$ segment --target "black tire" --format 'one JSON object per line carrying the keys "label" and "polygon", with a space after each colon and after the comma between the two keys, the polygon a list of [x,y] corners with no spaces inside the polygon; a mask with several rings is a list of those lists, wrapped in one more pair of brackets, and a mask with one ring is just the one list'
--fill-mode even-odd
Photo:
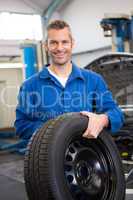
{"label": "black tire", "polygon": [[61,116],[54,120],[51,120],[42,127],[32,138],[28,146],[27,152],[25,156],[25,162],[24,173],[26,189],[29,200],[125,200],[125,180],[120,157],[116,146],[111,137],[107,131],[102,132],[97,139],[86,139],[81,136],[87,127],[88,122],[88,118],[77,113],[78,114],[66,114]]}

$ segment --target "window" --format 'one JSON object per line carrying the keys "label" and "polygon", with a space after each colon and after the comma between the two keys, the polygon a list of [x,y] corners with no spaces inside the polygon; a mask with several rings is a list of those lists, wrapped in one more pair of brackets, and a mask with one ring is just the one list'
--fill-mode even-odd
{"label": "window", "polygon": [[37,40],[41,40],[42,38],[42,32],[41,17],[38,15],[32,15],[16,14],[4,12],[3,11],[0,15],[0,39],[9,40],[22,40],[26,39]]}

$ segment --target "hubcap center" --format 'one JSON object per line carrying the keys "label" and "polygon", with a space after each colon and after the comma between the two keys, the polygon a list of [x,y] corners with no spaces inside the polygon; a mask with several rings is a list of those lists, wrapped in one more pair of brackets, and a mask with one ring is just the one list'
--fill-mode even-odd
{"label": "hubcap center", "polygon": [[77,163],[76,168],[76,175],[78,180],[81,184],[85,186],[86,185],[87,186],[89,181],[91,177],[91,171],[92,171],[90,167],[86,161],[81,161]]}

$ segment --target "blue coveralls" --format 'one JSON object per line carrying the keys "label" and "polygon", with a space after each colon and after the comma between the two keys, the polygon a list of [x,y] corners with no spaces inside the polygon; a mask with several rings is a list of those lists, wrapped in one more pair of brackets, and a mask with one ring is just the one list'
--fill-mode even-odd
{"label": "blue coveralls", "polygon": [[44,124],[47,120],[52,119],[64,113],[86,111],[93,112],[93,103],[95,99],[96,112],[100,113],[104,113],[108,115],[110,123],[110,131],[113,133],[117,132],[123,124],[123,114],[115,101],[113,100],[112,95],[102,77],[98,74],[94,72],[77,67],[73,62],[72,65],[72,71],[67,81],[65,89],[61,84],[55,77],[51,75],[46,67],[43,68],[43,70],[25,81],[21,86],[18,98],[18,104],[16,110],[16,119],[15,124],[16,132],[21,138],[25,139],[29,139],[36,130]]}

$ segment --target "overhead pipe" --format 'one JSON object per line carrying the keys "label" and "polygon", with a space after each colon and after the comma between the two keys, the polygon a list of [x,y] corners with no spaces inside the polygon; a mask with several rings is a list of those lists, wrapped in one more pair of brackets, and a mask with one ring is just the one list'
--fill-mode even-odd
{"label": "overhead pipe", "polygon": [[[53,0],[49,5],[47,9],[43,12],[42,17],[42,22],[43,36],[44,40],[46,36],[45,33],[46,35],[46,28],[48,24],[50,19],[54,12],[59,6],[60,4],[64,2],[64,0]],[[43,60],[47,61],[43,64],[48,64],[49,62],[49,57],[47,53],[48,52],[43,52],[43,53],[45,57],[45,59]]]}
{"label": "overhead pipe", "polygon": [[49,5],[47,9],[43,12],[43,16],[41,17],[44,19],[44,23],[47,27],[47,25],[51,17],[54,12],[59,6],[62,2],[63,3],[64,0],[53,0]]}

